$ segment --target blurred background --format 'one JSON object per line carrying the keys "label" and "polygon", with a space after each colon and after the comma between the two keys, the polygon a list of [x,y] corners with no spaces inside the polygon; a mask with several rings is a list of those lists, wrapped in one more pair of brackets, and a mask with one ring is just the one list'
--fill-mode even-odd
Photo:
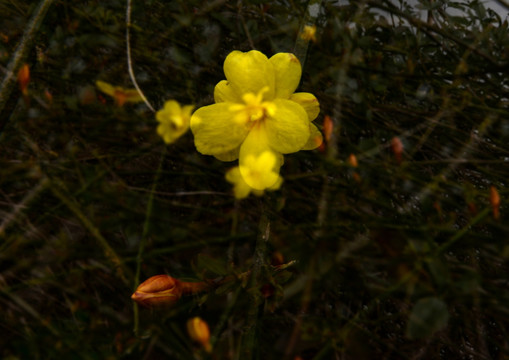
{"label": "blurred background", "polygon": [[[132,70],[145,96],[157,111],[168,98],[199,107],[213,103],[213,87],[224,78],[223,59],[233,50],[259,50],[270,56],[278,52],[296,52],[304,68],[299,90],[315,94],[322,108],[316,123],[328,139],[319,149],[287,155],[281,173],[285,180],[280,190],[237,201],[223,175],[234,165],[197,152],[190,132],[169,146],[157,135],[155,115],[143,102],[121,104],[95,87],[98,80],[128,89],[134,88],[126,61],[126,1],[0,1],[0,332],[1,359],[507,359],[509,323],[507,179],[509,175],[509,37],[506,1],[369,1],[149,0],[132,2],[130,36]],[[163,309],[141,309],[129,299],[139,283],[156,274],[167,274],[184,281],[231,279],[217,289],[181,298],[174,306]],[[185,322],[199,315],[210,327],[211,354],[189,337]],[[300,36],[303,26],[316,27],[315,39]]]}

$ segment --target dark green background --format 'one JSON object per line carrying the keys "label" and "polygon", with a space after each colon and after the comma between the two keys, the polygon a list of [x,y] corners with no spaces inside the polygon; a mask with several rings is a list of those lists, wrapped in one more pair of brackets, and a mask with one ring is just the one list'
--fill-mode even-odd
{"label": "dark green background", "polygon": [[[321,150],[287,155],[281,172],[285,181],[280,191],[236,202],[223,175],[232,165],[196,153],[191,132],[169,147],[157,136],[154,114],[143,104],[128,104],[120,108],[93,87],[98,79],[130,89],[125,40],[126,1],[54,1],[39,23],[31,29],[30,20],[44,2],[0,0],[0,72],[4,78],[25,32],[34,34],[20,62],[30,64],[29,96],[22,96],[16,82],[3,86],[0,121],[0,358],[4,359],[188,359],[208,357],[186,335],[185,322],[196,315],[207,321],[215,338],[212,359],[356,359],[505,358],[509,355],[508,332],[509,323],[507,182],[509,173],[509,34],[506,21],[477,1],[462,5],[452,1],[422,1],[415,8],[398,1],[353,1],[347,6],[324,0],[317,18],[307,15],[308,1],[133,1],[131,42],[134,73],[146,97],[158,109],[168,98],[199,106],[212,103],[213,86],[224,77],[221,65],[229,51],[257,49],[268,55],[304,49],[296,34],[303,22],[316,22],[318,42],[309,44],[299,90],[313,93],[320,101],[322,111],[316,122],[321,128],[325,114],[334,121],[333,139]],[[158,273],[195,281],[250,271],[252,275],[210,293],[182,298],[174,308],[156,311],[134,308],[130,296],[138,282]],[[499,220],[493,218],[489,187],[497,188],[502,200]],[[296,261],[281,272],[270,265],[274,252],[282,254],[285,262]],[[391,150],[391,139],[398,136],[405,147],[400,164]],[[257,246],[269,223],[270,231],[266,248]],[[354,169],[346,159],[354,153],[360,165]],[[460,10],[452,17],[447,9]],[[434,21],[426,21],[429,9]]]}

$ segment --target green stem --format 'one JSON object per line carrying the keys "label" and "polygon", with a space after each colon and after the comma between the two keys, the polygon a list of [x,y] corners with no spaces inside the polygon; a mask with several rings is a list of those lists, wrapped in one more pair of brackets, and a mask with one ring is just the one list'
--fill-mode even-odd
{"label": "green stem", "polygon": [[117,274],[123,282],[127,284],[127,280],[125,274],[124,264],[118,255],[103,236],[100,231],[81,210],[76,202],[72,199],[70,195],[66,194],[65,186],[63,184],[60,180],[54,178],[50,180],[50,188],[54,195],[62,201],[75,215],[96,240],[103,250],[105,257],[109,259],[114,265],[117,271]]}
{"label": "green stem", "polygon": [[256,343],[256,339],[258,320],[260,313],[262,303],[263,303],[259,289],[261,273],[263,268],[266,264],[267,240],[268,242],[270,231],[270,221],[268,217],[264,203],[262,201],[261,206],[261,215],[259,225],[259,230],[256,242],[255,250],[253,258],[253,268],[250,281],[249,288],[252,292],[251,297],[251,302],[247,314],[247,321],[241,345],[241,360],[247,360],[257,358],[255,351],[258,347]]}
{"label": "green stem", "polygon": [[[161,158],[151,189],[148,201],[147,206],[141,240],[140,241],[136,261],[136,269],[133,286],[133,292],[137,288],[139,284],[139,280],[141,272],[141,268],[143,255],[147,240],[149,230],[150,220],[152,216],[154,194],[156,190],[161,173],[166,153],[166,147],[164,147]],[[135,302],[133,302],[134,324],[134,328],[133,330],[136,335],[138,335],[139,327],[139,319],[138,304]]]}
{"label": "green stem", "polygon": [[486,208],[478,214],[464,227],[460,230],[455,233],[448,241],[444,243],[436,249],[436,254],[442,254],[458,240],[466,234],[471,231],[472,227],[478,223],[490,213],[491,209],[490,208]]}
{"label": "green stem", "polygon": [[307,7],[306,12],[301,22],[299,33],[296,40],[293,53],[299,60],[303,68],[305,63],[309,44],[309,39],[305,39],[300,36],[303,33],[305,26],[313,26],[316,22],[321,6],[323,0],[310,0]]}

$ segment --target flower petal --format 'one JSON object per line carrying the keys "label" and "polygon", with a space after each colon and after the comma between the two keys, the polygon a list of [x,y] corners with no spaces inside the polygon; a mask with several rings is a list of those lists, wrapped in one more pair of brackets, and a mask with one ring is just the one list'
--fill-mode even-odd
{"label": "flower petal", "polygon": [[231,52],[226,58],[224,64],[224,72],[227,80],[232,89],[234,94],[242,95],[248,93],[258,94],[263,89],[267,86],[268,90],[264,94],[265,100],[274,98],[275,78],[275,74],[273,66],[264,54],[255,50],[245,53],[237,51]]}
{"label": "flower petal", "polygon": [[233,191],[234,191],[235,198],[240,199],[246,198],[250,193],[252,189],[243,179],[241,175],[239,167],[237,166],[227,171],[225,176],[226,180],[234,185]]}
{"label": "flower petal", "polygon": [[240,146],[236,147],[236,148],[224,153],[218,154],[214,154],[214,155],[218,160],[226,162],[234,161],[234,160],[238,159],[239,156]]}
{"label": "flower petal", "polygon": [[310,135],[309,120],[304,108],[291,100],[277,99],[274,102],[277,107],[273,116],[266,119],[265,121],[268,143],[273,150],[284,154],[296,152],[302,149],[308,140]]}
{"label": "flower petal", "polygon": [[256,190],[264,190],[276,186],[280,179],[279,173],[272,170],[277,162],[275,153],[268,151],[264,151],[260,156],[247,155],[245,162],[245,166],[239,166],[240,172],[244,181],[251,187]]}
{"label": "flower petal", "polygon": [[240,148],[239,161],[240,172],[245,182],[251,187],[258,190],[263,190],[272,186],[278,181],[281,162],[279,159],[279,154],[271,149],[269,145],[267,132],[263,123],[258,125],[253,127]]}
{"label": "flower petal", "polygon": [[115,87],[112,85],[108,83],[98,80],[96,81],[96,85],[99,89],[99,90],[108,95],[113,96],[114,96],[115,91]]}
{"label": "flower petal", "polygon": [[157,127],[157,132],[167,144],[173,143],[188,130],[191,113],[194,106],[188,105],[181,107],[177,101],[173,100],[170,100],[165,102],[163,109],[157,111],[156,116],[157,121],[161,124]]}
{"label": "flower petal", "polygon": [[310,128],[310,134],[309,138],[307,142],[302,149],[303,150],[311,150],[315,149],[321,145],[323,141],[323,137],[321,133],[316,126],[312,123],[309,124]]}
{"label": "flower petal", "polygon": [[294,93],[299,84],[302,72],[301,64],[300,63],[296,56],[290,53],[278,53],[271,57],[270,60],[274,67],[275,73],[275,97],[287,99]]}
{"label": "flower petal", "polygon": [[313,121],[318,115],[320,111],[320,106],[318,101],[316,97],[311,93],[299,92],[300,93],[295,93],[290,96],[290,100],[294,101],[303,107],[306,111],[309,117],[309,121]]}
{"label": "flower petal", "polygon": [[247,124],[240,124],[235,121],[235,113],[230,110],[231,104],[223,102],[199,108],[191,117],[191,129],[195,138],[195,146],[200,153],[207,155],[218,155],[226,153],[238,147],[245,138],[249,130]]}
{"label": "flower petal", "polygon": [[215,86],[214,91],[214,99],[216,103],[225,102],[242,103],[242,98],[235,93],[230,84],[226,80],[222,80]]}

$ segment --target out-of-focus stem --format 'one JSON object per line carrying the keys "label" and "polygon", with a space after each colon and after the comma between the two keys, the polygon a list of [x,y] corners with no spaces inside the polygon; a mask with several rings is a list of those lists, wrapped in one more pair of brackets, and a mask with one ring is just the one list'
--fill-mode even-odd
{"label": "out-of-focus stem", "polygon": [[[27,54],[33,44],[35,35],[40,27],[49,8],[53,1],[54,0],[42,0],[39,4],[26,28],[26,29],[7,67],[5,76],[0,86],[0,114],[2,113],[16,82],[16,74]],[[0,130],[6,125],[0,123]]]}
{"label": "out-of-focus stem", "polygon": [[299,60],[303,68],[305,63],[309,44],[309,39],[299,36],[303,33],[305,26],[314,26],[320,10],[321,6],[323,0],[310,0],[307,7],[306,13],[301,22],[299,33],[296,40],[293,53]]}
{"label": "out-of-focus stem", "polygon": [[261,206],[261,213],[259,225],[259,228],[253,260],[253,265],[249,287],[250,289],[254,290],[249,308],[247,314],[247,322],[245,327],[241,345],[240,359],[247,360],[255,358],[255,352],[257,348],[256,341],[256,336],[258,324],[258,320],[260,313],[260,307],[262,303],[260,299],[261,294],[256,289],[259,285],[261,271],[266,262],[267,242],[269,238],[270,230],[270,222],[266,210],[265,205],[262,201]]}
{"label": "out-of-focus stem", "polygon": [[[148,201],[142,235],[139,245],[136,261],[136,270],[134,278],[133,290],[138,287],[141,270],[142,257],[143,255],[147,239],[149,229],[150,219],[152,214],[154,193],[156,189],[161,172],[163,162],[165,158],[166,151],[166,147],[164,147],[159,165],[152,186]],[[139,315],[137,302],[133,304],[134,324],[134,328],[133,330],[136,335],[138,334],[139,326]]]}
{"label": "out-of-focus stem", "polygon": [[105,257],[113,263],[117,270],[117,274],[122,281],[127,284],[127,280],[125,273],[124,264],[118,255],[103,236],[99,230],[81,210],[76,202],[68,195],[62,182],[57,179],[50,179],[50,188],[54,195],[62,201],[75,215],[96,240],[103,250]]}
{"label": "out-of-focus stem", "polygon": [[0,239],[4,235],[7,228],[16,221],[18,217],[21,213],[36,196],[45,189],[49,183],[49,179],[43,177],[38,184],[25,196],[21,202],[13,207],[13,211],[5,216],[0,226]]}
{"label": "out-of-focus stem", "polygon": [[127,0],[126,17],[126,46],[127,60],[128,70],[130,77],[131,81],[148,108],[153,112],[155,112],[155,110],[149,102],[140,88],[138,84],[133,70],[132,63],[131,55],[130,40],[131,16],[131,11],[132,7],[131,4],[131,0]]}

